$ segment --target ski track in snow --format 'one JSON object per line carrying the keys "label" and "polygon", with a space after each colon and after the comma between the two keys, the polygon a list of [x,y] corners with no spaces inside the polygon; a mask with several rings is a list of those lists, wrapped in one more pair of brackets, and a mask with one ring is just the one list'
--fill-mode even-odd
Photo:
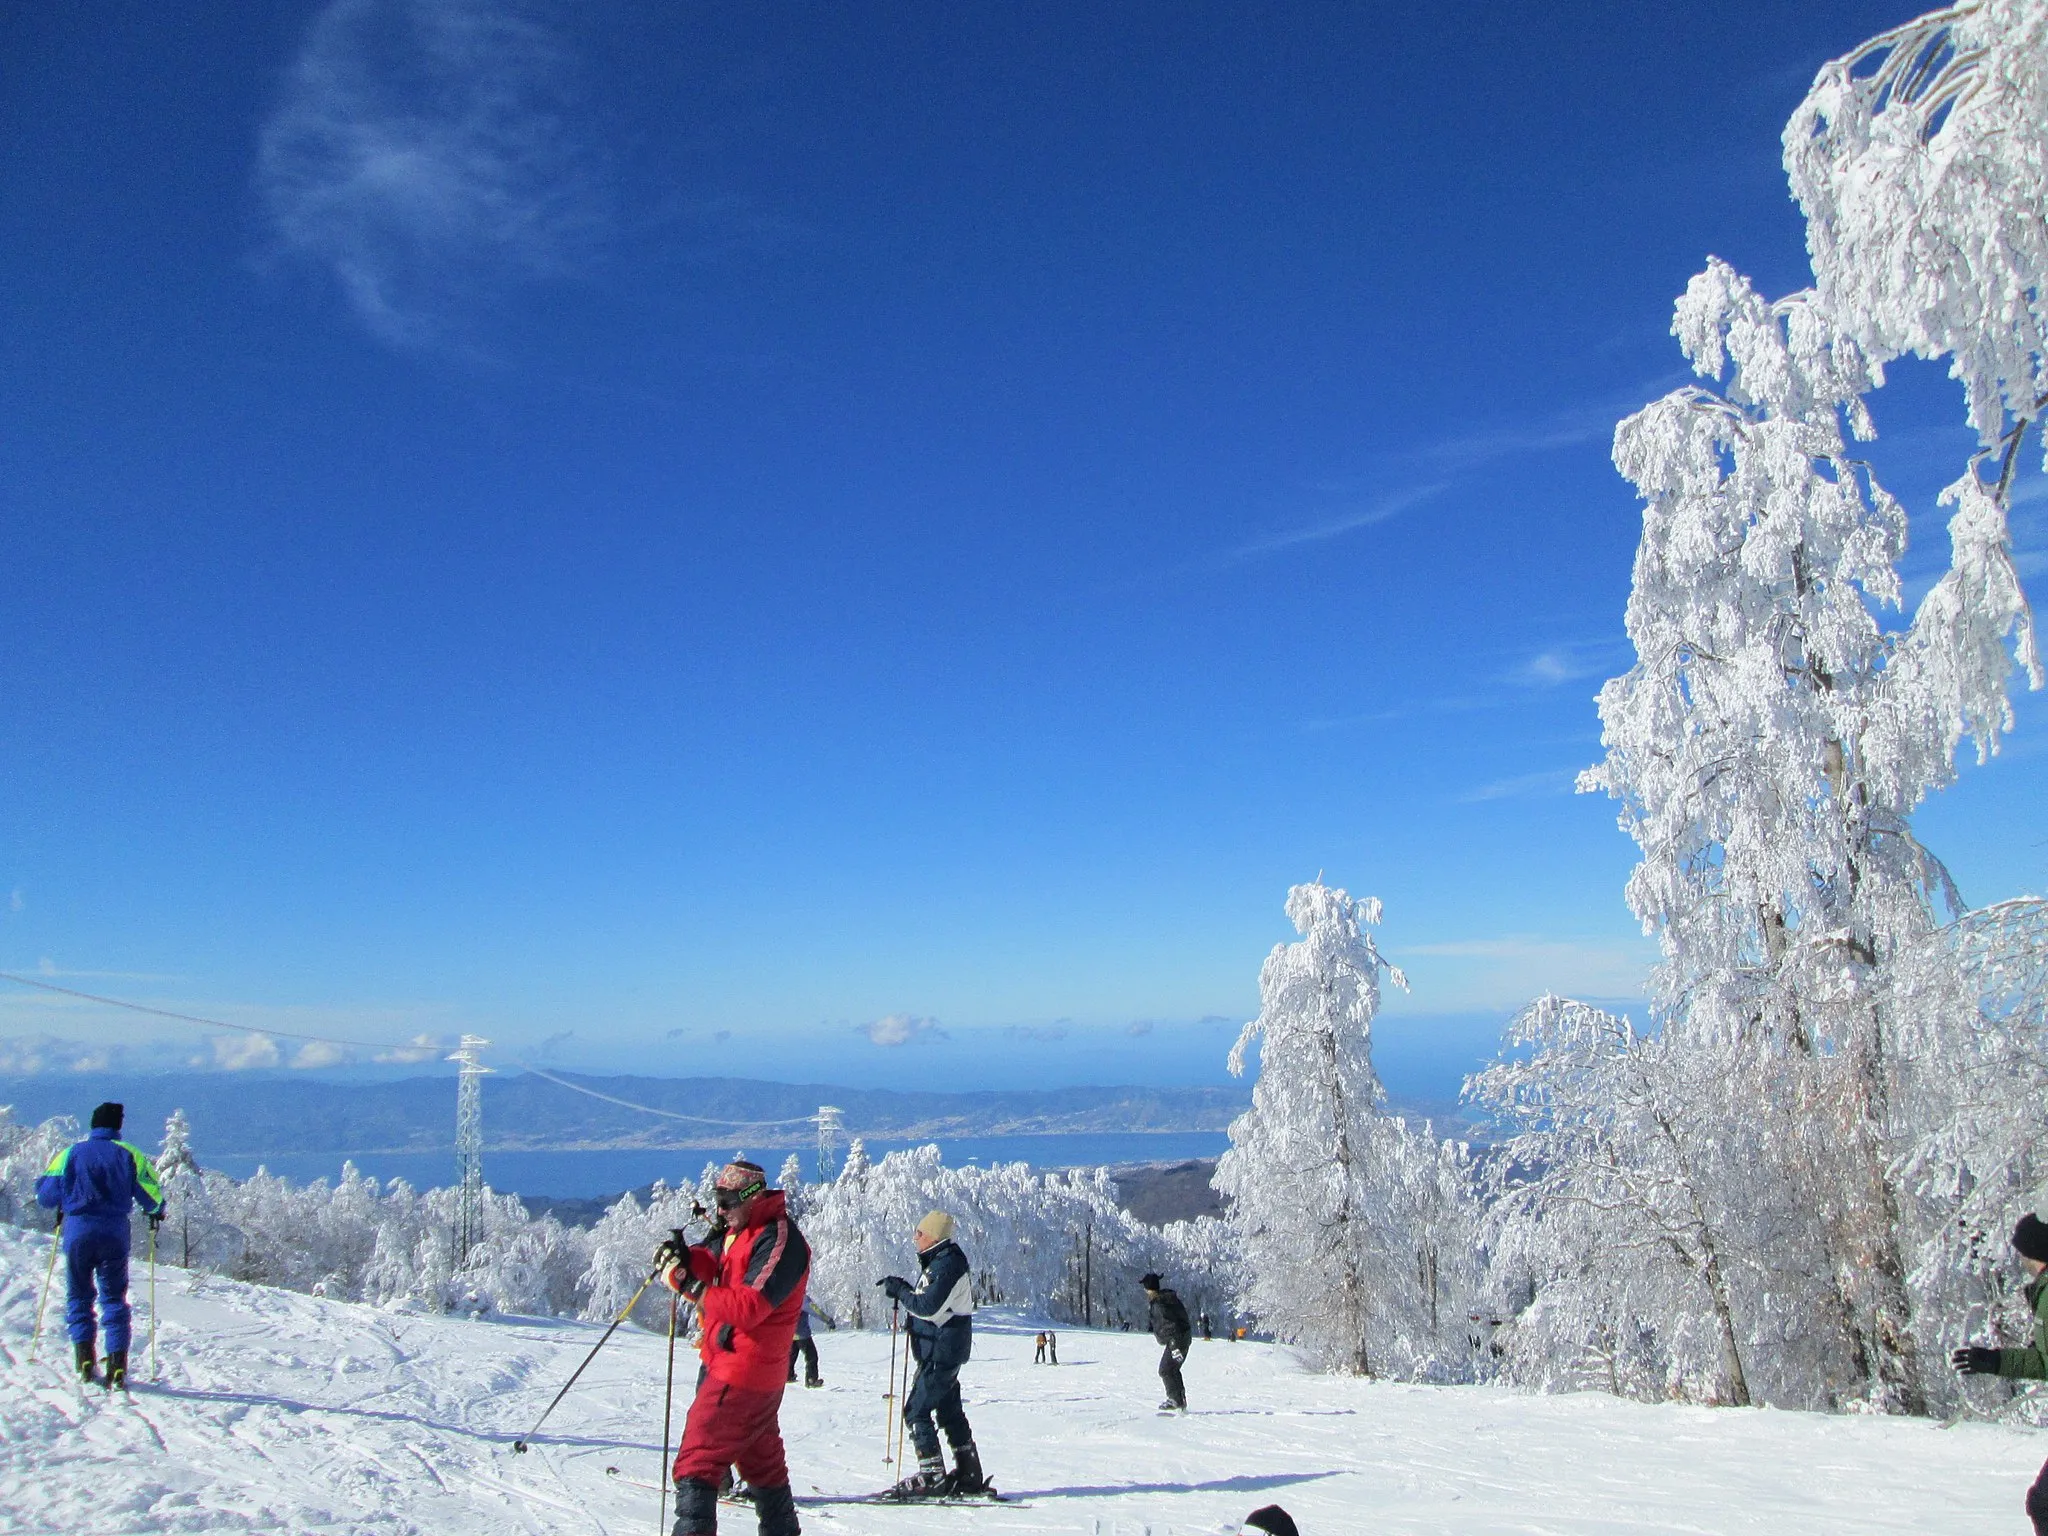
{"label": "ski track in snow", "polygon": [[[1144,1336],[1060,1329],[1067,1364],[1032,1366],[1032,1328],[985,1313],[963,1383],[984,1460],[1000,1486],[1031,1506],[874,1507],[836,1501],[880,1488],[899,1471],[881,1463],[888,1336],[820,1332],[827,1387],[788,1393],[782,1420],[805,1525],[820,1536],[1031,1533],[1046,1536],[1221,1536],[1257,1505],[1283,1503],[1309,1536],[1370,1532],[1508,1536],[1607,1536],[1611,1533],[2007,1532],[2024,1528],[2019,1501],[2048,1447],[2048,1437],[1993,1426],[1625,1403],[1593,1394],[1535,1398],[1492,1388],[1434,1388],[1317,1377],[1269,1345],[1197,1342],[1186,1370],[1194,1414],[1158,1415],[1157,1348]],[[658,1474],[665,1339],[622,1328],[524,1454],[511,1449],[600,1334],[595,1326],[534,1320],[487,1323],[362,1307],[161,1269],[161,1381],[149,1382],[146,1269],[138,1265],[135,1391],[127,1402],[70,1382],[59,1278],[36,1365],[26,1359],[48,1238],[0,1227],[0,1533],[270,1532],[442,1536],[643,1536],[654,1529],[656,1496],[604,1472],[652,1482]],[[678,1357],[677,1432],[694,1361]],[[722,1528],[752,1536],[752,1518],[726,1508]]]}

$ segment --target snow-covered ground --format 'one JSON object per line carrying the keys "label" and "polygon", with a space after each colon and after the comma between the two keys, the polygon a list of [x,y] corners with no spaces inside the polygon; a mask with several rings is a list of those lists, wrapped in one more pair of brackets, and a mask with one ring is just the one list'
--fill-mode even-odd
{"label": "snow-covered ground", "polygon": [[[1155,1349],[1145,1337],[1062,1330],[1059,1368],[1033,1366],[1030,1329],[985,1316],[966,1377],[968,1408],[991,1473],[1025,1505],[921,1510],[826,1502],[881,1487],[886,1338],[820,1333],[827,1388],[789,1393],[783,1419],[806,1527],[822,1536],[924,1532],[1214,1536],[1268,1501],[1290,1508],[1307,1536],[1335,1533],[2007,1532],[2025,1529],[2018,1502],[2048,1447],[2048,1438],[1994,1427],[1629,1404],[1595,1395],[1537,1398],[1484,1388],[1435,1389],[1318,1378],[1267,1345],[1197,1342],[1187,1371],[1193,1414],[1159,1417]],[[468,1321],[394,1313],[162,1270],[161,1376],[122,1402],[71,1385],[57,1368],[67,1349],[53,1326],[33,1367],[25,1356],[48,1240],[0,1227],[0,1532],[103,1532],[650,1533],[657,1496],[607,1473],[653,1482],[659,1461],[664,1340],[622,1328],[524,1456],[511,1448],[599,1334],[585,1324]],[[752,1517],[727,1509],[725,1528],[752,1536]],[[144,1301],[136,1374],[149,1375]]]}

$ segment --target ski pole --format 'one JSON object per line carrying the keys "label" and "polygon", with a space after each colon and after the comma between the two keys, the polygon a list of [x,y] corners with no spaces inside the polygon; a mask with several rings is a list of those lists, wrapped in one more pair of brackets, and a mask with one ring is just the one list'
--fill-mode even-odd
{"label": "ski pole", "polygon": [[902,1377],[905,1412],[897,1414],[896,1433],[896,1457],[899,1465],[904,1461],[904,1442],[908,1400],[911,1390],[912,1334],[907,1321],[903,1333],[903,1360]]}
{"label": "ski pole", "polygon": [[666,1497],[670,1482],[669,1446],[671,1437],[675,1348],[680,1297],[672,1295],[669,1316],[667,1366],[665,1388],[663,1443],[660,1476],[660,1499],[658,1507],[657,1536],[662,1536],[666,1520]]}
{"label": "ski pole", "polygon": [[35,1361],[47,1298],[53,1278],[56,1259],[61,1242],[62,1212],[56,1218],[45,1279],[40,1293],[28,1359],[31,1364]]}
{"label": "ski pole", "polygon": [[528,1441],[538,1430],[618,1327],[623,1323],[646,1289],[654,1280],[664,1266],[659,1263],[641,1283],[623,1309],[608,1327],[603,1335],[536,1421],[526,1437],[514,1441],[513,1448],[516,1454],[528,1451]]}
{"label": "ski pole", "polygon": [[889,1344],[889,1384],[885,1396],[884,1465],[892,1464],[891,1448],[895,1431],[895,1412],[898,1317],[901,1303],[892,1301]]}
{"label": "ski pole", "polygon": [[150,1273],[149,1285],[151,1381],[160,1380],[158,1348],[157,1266],[156,1262],[157,1232],[160,1216],[149,1220],[150,1249],[149,1254]]}

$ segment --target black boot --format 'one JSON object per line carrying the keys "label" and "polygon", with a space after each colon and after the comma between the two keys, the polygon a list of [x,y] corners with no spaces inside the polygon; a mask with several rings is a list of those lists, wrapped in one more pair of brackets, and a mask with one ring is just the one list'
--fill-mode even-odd
{"label": "black boot", "polygon": [[682,1479],[674,1485],[676,1515],[671,1536],[716,1536],[718,1493],[717,1487],[711,1483],[695,1479]]}
{"label": "black boot", "polygon": [[110,1350],[106,1358],[106,1378],[105,1383],[107,1390],[127,1390],[127,1378],[128,1350]]}
{"label": "black boot", "polygon": [[757,1508],[759,1536],[800,1536],[801,1529],[792,1490],[788,1484],[771,1487],[754,1486],[754,1501]]}
{"label": "black boot", "polygon": [[94,1341],[89,1340],[75,1344],[74,1349],[76,1371],[82,1383],[91,1384],[96,1383],[96,1351]]}
{"label": "black boot", "polygon": [[926,1500],[944,1496],[948,1491],[949,1481],[942,1457],[936,1450],[929,1454],[919,1453],[919,1471],[900,1481],[889,1490],[885,1497],[896,1500],[909,1501]]}
{"label": "black boot", "polygon": [[949,1492],[962,1495],[974,1495],[989,1491],[990,1487],[980,1463],[975,1445],[971,1442],[953,1446],[955,1466],[949,1482]]}

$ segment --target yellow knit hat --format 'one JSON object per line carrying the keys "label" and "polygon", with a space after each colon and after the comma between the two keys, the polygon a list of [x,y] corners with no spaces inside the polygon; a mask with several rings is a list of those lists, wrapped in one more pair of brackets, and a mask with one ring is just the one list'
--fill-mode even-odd
{"label": "yellow knit hat", "polygon": [[927,1213],[917,1225],[916,1231],[936,1243],[946,1241],[952,1238],[955,1228],[954,1218],[944,1211],[935,1209]]}

